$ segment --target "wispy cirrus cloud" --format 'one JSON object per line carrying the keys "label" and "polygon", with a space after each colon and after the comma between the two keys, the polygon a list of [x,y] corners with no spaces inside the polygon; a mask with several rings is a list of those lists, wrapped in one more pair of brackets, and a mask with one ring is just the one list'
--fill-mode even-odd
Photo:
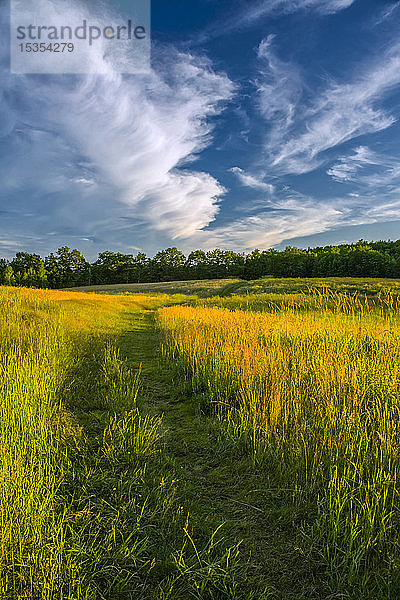
{"label": "wispy cirrus cloud", "polygon": [[[330,80],[322,91],[309,90],[299,67],[279,59],[276,49],[277,36],[270,35],[258,46],[259,74],[257,81],[257,104],[265,123],[265,155],[258,165],[261,178],[268,173],[277,177],[289,174],[306,174],[320,166],[326,161],[324,154],[327,150],[339,149],[343,143],[368,133],[373,134],[388,128],[396,122],[396,116],[383,106],[383,101],[400,83],[400,47],[395,45],[373,63],[365,64],[350,81],[343,83]],[[203,245],[213,247],[217,245],[227,248],[239,245],[248,249],[256,247],[272,247],[287,239],[312,235],[343,227],[381,223],[400,218],[399,182],[397,186],[398,161],[381,155],[365,146],[358,146],[353,153],[338,158],[327,173],[338,181],[364,184],[352,189],[354,193],[326,200],[289,191],[283,187],[266,200],[256,213],[237,220],[224,227],[211,227],[196,235]],[[377,198],[376,191],[379,184],[386,187]],[[246,174],[237,172],[242,178]]]}
{"label": "wispy cirrus cloud", "polygon": [[400,8],[400,4],[399,0],[393,0],[391,6],[386,5],[382,10],[379,16],[375,19],[374,24],[374,26],[377,26],[388,20],[389,18],[394,16],[394,15]]}
{"label": "wispy cirrus cloud", "polygon": [[349,8],[356,0],[263,0],[260,2],[256,2],[249,5],[244,9],[242,14],[237,19],[237,26],[241,22],[251,24],[266,16],[277,15],[285,15],[294,13],[300,11],[314,11],[320,14],[325,15],[333,14],[342,10]]}
{"label": "wispy cirrus cloud", "polygon": [[288,240],[322,233],[340,228],[386,222],[400,219],[400,186],[378,199],[372,190],[350,198],[348,196],[329,198],[329,200],[322,200],[293,191],[285,191],[265,203],[264,209],[253,215],[238,219],[223,227],[214,227],[197,232],[191,241],[205,248],[213,248],[218,247],[228,249],[241,247],[244,251],[256,248],[270,248]]}
{"label": "wispy cirrus cloud", "polygon": [[[278,50],[279,36],[270,35],[258,46],[259,75],[256,81],[257,94],[255,102],[264,121],[264,153],[261,159],[257,156],[257,166],[262,178],[267,174],[276,178],[307,174],[324,164],[344,143],[366,134],[375,134],[391,127],[397,120],[397,111],[387,108],[385,102],[400,84],[400,47],[396,41],[392,47],[365,62],[354,66],[354,75],[343,81],[328,77],[325,72],[319,86],[314,88],[307,85],[306,73],[297,65],[280,58]],[[396,159],[391,162],[366,146],[358,146],[352,154],[337,158],[327,174],[339,181],[357,183],[362,179],[363,185],[353,185],[345,196],[326,199],[292,192],[281,186],[256,212],[222,227],[212,226],[196,235],[203,245],[229,247],[241,246],[247,248],[274,246],[287,239],[312,235],[343,227],[381,223],[400,218],[400,206]],[[248,9],[247,18],[250,24],[268,13],[272,7],[277,10],[314,9],[321,13],[344,9],[353,3],[271,2]],[[386,188],[377,197],[376,190],[380,184]]]}
{"label": "wispy cirrus cloud", "polygon": [[264,119],[269,130],[269,145],[280,145],[284,137],[294,125],[303,92],[304,83],[297,67],[280,59],[274,49],[274,41],[277,35],[271,34],[259,44],[257,52],[259,63],[259,75],[256,81],[257,91],[257,102],[259,110]]}
{"label": "wispy cirrus cloud", "polygon": [[238,9],[235,14],[225,19],[224,23],[213,24],[207,28],[196,37],[196,43],[202,43],[223,36],[238,30],[244,30],[254,26],[260,21],[269,17],[276,17],[288,15],[301,11],[306,12],[310,11],[322,15],[331,15],[341,11],[350,7],[357,0],[258,0],[249,2],[245,1],[242,8]]}
{"label": "wispy cirrus cloud", "polygon": [[265,182],[261,179],[256,176],[247,173],[242,169],[238,167],[233,167],[229,170],[234,174],[235,174],[239,180],[244,186],[249,187],[253,189],[267,192],[271,195],[275,189],[273,185]]}
{"label": "wispy cirrus cloud", "polygon": [[383,191],[390,193],[400,184],[400,157],[391,155],[390,156],[374,151],[367,147],[362,146],[355,149],[354,153],[339,158],[338,160],[327,172],[334,180],[340,183],[355,183],[362,189],[379,191],[381,198]]}
{"label": "wispy cirrus cloud", "polygon": [[[316,94],[305,102],[301,101],[301,79],[298,71],[294,65],[287,66],[277,60],[273,61],[272,39],[270,37],[260,45],[259,56],[267,60],[261,68],[261,78],[258,84],[258,91],[261,102],[260,111],[266,118],[266,145],[269,163],[277,171],[283,173],[303,174],[312,171],[323,163],[323,153],[361,135],[375,133],[388,128],[396,122],[397,117],[381,106],[381,102],[400,82],[400,46],[395,46],[371,64],[365,65],[361,74],[357,74],[351,82],[342,83],[332,80],[324,90]],[[279,119],[272,119],[271,110],[274,106]],[[288,67],[294,75],[287,78]],[[265,63],[270,68],[265,70]]]}
{"label": "wispy cirrus cloud", "polygon": [[361,145],[360,147],[356,148],[353,154],[340,157],[336,163],[327,171],[327,174],[332,177],[335,181],[342,183],[356,181],[360,172],[368,166],[373,165],[383,165],[382,158],[369,148]]}
{"label": "wispy cirrus cloud", "polygon": [[292,197],[289,193],[283,198],[267,202],[264,210],[260,210],[257,214],[238,219],[225,226],[215,227],[197,232],[190,242],[206,249],[218,247],[224,249],[240,248],[247,251],[257,248],[270,248],[280,243],[284,240],[303,235],[310,235],[326,231],[338,225],[342,220],[342,212],[332,202],[322,205],[311,197],[293,193]]}

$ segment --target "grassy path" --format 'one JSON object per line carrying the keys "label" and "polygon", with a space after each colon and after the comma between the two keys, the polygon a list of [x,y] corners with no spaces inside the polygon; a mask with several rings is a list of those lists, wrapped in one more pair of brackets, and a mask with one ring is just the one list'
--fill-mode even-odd
{"label": "grassy path", "polygon": [[230,598],[261,600],[265,599],[310,600],[314,598],[334,598],[339,596],[331,595],[311,564],[309,554],[301,528],[311,508],[304,499],[300,503],[294,492],[278,488],[276,478],[270,479],[267,465],[255,465],[253,458],[221,437],[219,424],[214,417],[202,414],[199,399],[188,393],[185,383],[160,357],[160,334],[155,327],[153,311],[145,311],[138,315],[128,316],[129,326],[118,342],[122,357],[136,370],[141,364],[142,394],[151,414],[164,414],[164,451],[162,457],[162,469],[171,475],[177,483],[175,502],[189,515],[194,537],[199,548],[204,547],[216,529],[223,524],[218,536],[221,540],[221,550],[240,544],[239,582],[236,595],[203,596],[209,598]]}

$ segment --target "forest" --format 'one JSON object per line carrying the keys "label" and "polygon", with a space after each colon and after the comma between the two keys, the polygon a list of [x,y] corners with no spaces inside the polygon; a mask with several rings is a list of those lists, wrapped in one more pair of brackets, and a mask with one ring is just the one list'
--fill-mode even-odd
{"label": "forest", "polygon": [[95,262],[90,263],[79,250],[64,246],[44,258],[37,254],[19,251],[12,260],[0,259],[0,282],[4,285],[55,289],[81,286],[195,280],[220,279],[232,277],[247,280],[252,280],[267,276],[280,277],[367,277],[400,278],[400,240],[371,242],[361,240],[357,243],[304,249],[289,246],[281,251],[274,249],[263,250],[255,249],[250,254],[218,249],[209,251],[195,250],[187,256],[175,246],[156,253],[152,259],[141,252],[136,255],[107,251],[101,252]]}

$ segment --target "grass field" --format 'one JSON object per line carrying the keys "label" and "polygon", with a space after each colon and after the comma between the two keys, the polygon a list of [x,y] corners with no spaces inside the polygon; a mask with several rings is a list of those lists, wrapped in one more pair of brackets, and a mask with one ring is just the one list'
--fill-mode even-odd
{"label": "grass field", "polygon": [[1,468],[0,509],[2,533],[0,552],[0,599],[58,599],[239,600],[397,599],[400,594],[399,473],[400,393],[400,333],[398,281],[358,280],[263,280],[257,282],[223,281],[187,282],[140,288],[96,294],[0,288],[0,404]]}
{"label": "grass field", "polygon": [[227,279],[192,281],[179,281],[156,283],[132,284],[121,284],[72,288],[64,291],[90,292],[110,294],[159,294],[157,293],[195,295],[201,298],[207,298],[211,296],[252,295],[271,293],[308,293],[310,289],[324,291],[328,289],[332,291],[344,293],[357,293],[372,296],[378,295],[382,290],[392,290],[394,294],[400,292],[400,280],[389,279],[347,278],[332,277],[323,279],[319,278],[291,278],[280,279],[268,277],[251,281],[246,281],[238,279]]}
{"label": "grass field", "polygon": [[177,281],[173,282],[154,283],[132,284],[99,285],[75,288],[71,288],[65,291],[75,291],[87,293],[92,292],[110,294],[158,294],[162,293],[169,294],[176,294],[195,295],[199,297],[207,297],[223,293],[225,289],[237,284],[241,284],[240,280],[230,279],[222,280],[186,281],[181,282]]}

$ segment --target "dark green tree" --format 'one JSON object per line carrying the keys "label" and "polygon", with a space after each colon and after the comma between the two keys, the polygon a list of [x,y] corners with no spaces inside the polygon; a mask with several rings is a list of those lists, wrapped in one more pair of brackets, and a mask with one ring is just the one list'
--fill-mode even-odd
{"label": "dark green tree", "polygon": [[185,268],[186,259],[184,254],[175,247],[172,247],[157,253],[152,260],[150,266],[151,270],[151,274],[155,281],[163,281],[185,279]]}
{"label": "dark green tree", "polygon": [[56,254],[51,253],[45,260],[45,264],[48,276],[49,286],[55,288],[66,287],[72,287],[87,284],[88,263],[80,251],[76,249],[72,250],[66,246],[59,248]]}

